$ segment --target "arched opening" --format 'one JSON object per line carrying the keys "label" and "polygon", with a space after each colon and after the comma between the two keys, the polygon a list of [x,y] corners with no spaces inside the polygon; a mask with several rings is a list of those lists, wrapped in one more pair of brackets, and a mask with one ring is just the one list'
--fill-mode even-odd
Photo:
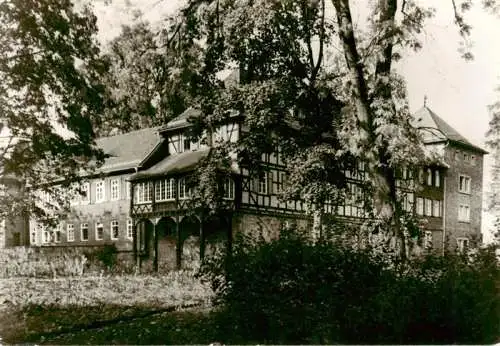
{"label": "arched opening", "polygon": [[150,259],[154,258],[154,227],[151,221],[147,219],[139,219],[136,224],[136,249],[137,253],[141,259]]}
{"label": "arched opening", "polygon": [[199,264],[200,258],[200,221],[195,217],[184,217],[180,223],[180,246],[181,264],[182,268],[191,268],[195,267]]}
{"label": "arched opening", "polygon": [[176,231],[176,226],[175,222],[172,218],[168,217],[162,217],[158,222],[156,226],[157,233],[158,239],[158,269],[161,271],[165,271],[172,270],[176,269],[176,246],[177,242]]}
{"label": "arched opening", "polygon": [[204,253],[205,257],[213,256],[216,252],[220,251],[224,251],[230,248],[231,238],[231,224],[230,217],[223,215],[215,215],[204,220],[203,228],[205,241],[204,246]]}

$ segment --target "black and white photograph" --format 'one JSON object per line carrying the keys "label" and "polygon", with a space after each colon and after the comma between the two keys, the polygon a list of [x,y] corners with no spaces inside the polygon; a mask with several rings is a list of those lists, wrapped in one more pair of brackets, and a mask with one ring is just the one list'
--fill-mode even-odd
{"label": "black and white photograph", "polygon": [[500,344],[500,0],[0,0],[0,344],[67,345],[161,345],[310,344],[399,345]]}

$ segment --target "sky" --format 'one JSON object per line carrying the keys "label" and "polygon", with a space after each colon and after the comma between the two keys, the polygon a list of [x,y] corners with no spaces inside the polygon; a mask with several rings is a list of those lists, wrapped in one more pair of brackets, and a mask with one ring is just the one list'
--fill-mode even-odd
{"label": "sky", "polygon": [[[500,18],[486,12],[477,5],[465,15],[472,28],[472,52],[475,57],[473,61],[466,61],[461,58],[458,50],[461,40],[456,27],[453,22],[453,11],[451,0],[418,0],[422,5],[435,7],[436,15],[428,20],[425,31],[422,35],[423,48],[419,52],[406,54],[396,68],[406,78],[411,111],[415,111],[423,106],[424,97],[428,97],[426,105],[475,145],[485,148],[486,134],[490,117],[487,106],[500,97],[500,93],[495,93],[496,87],[500,85],[500,44],[497,43],[500,38]],[[97,15],[101,41],[104,42],[118,35],[122,25],[132,22],[137,9],[141,11],[144,19],[156,24],[166,15],[173,13],[183,0],[112,0],[110,5],[105,5],[102,0],[93,3]],[[486,195],[490,187],[492,158],[486,155],[483,188]],[[483,233],[486,241],[491,240],[492,217],[486,210],[483,214]],[[486,196],[483,202],[483,210],[487,207]],[[366,4],[366,0],[357,0],[358,4]]]}

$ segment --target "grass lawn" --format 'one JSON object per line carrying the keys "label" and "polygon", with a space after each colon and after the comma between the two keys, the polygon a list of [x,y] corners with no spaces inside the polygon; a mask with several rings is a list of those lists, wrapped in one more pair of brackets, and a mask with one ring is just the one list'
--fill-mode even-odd
{"label": "grass lawn", "polygon": [[117,306],[87,307],[74,307],[60,308],[50,307],[42,308],[34,306],[18,311],[12,311],[6,314],[2,314],[0,321],[2,325],[3,341],[9,343],[64,344],[208,344],[218,340],[218,336],[222,335],[216,323],[208,309],[189,309],[181,311],[163,312],[142,308],[125,308]]}
{"label": "grass lawn", "polygon": [[[206,320],[210,320],[207,308],[211,305],[213,293],[209,287],[198,280],[191,271],[169,273],[161,276],[149,275],[118,275],[69,277],[46,279],[19,277],[0,279],[0,342],[15,343],[100,344],[204,343],[213,341],[211,332],[215,331]],[[192,306],[197,306],[197,310],[185,310]],[[184,311],[177,311],[181,306]],[[200,330],[193,333],[189,330]]]}

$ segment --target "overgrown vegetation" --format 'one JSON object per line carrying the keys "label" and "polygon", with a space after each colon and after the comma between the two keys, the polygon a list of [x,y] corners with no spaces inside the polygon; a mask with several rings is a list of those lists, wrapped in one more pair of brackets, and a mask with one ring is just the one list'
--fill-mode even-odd
{"label": "overgrown vegetation", "polygon": [[498,342],[500,319],[500,270],[492,248],[482,249],[470,257],[451,254],[441,257],[428,256],[400,266],[391,265],[368,250],[356,250],[324,242],[313,244],[294,234],[290,234],[269,243],[243,238],[236,242],[232,254],[216,258],[205,265],[202,273],[210,280],[221,308],[219,315],[221,325],[227,326],[226,334],[234,336],[231,342],[242,343],[252,340],[259,343],[391,343],[395,344],[490,343]]}
{"label": "overgrown vegetation", "polygon": [[[0,338],[9,343],[41,342],[47,337],[57,338],[60,334],[77,333],[87,329],[91,333],[100,327],[111,326],[115,329],[123,328],[121,323],[175,309],[184,306],[210,307],[213,293],[208,285],[200,282],[193,271],[176,271],[161,276],[143,275],[107,275],[71,277],[63,277],[47,279],[28,277],[14,277],[7,279],[0,279]],[[107,335],[108,340],[102,339],[100,343],[112,343],[112,337]],[[130,330],[125,329],[122,334],[132,336]],[[148,330],[134,336],[140,339],[140,335],[148,334]],[[79,339],[78,343],[88,342],[88,339]],[[121,344],[132,342],[122,341]]]}

